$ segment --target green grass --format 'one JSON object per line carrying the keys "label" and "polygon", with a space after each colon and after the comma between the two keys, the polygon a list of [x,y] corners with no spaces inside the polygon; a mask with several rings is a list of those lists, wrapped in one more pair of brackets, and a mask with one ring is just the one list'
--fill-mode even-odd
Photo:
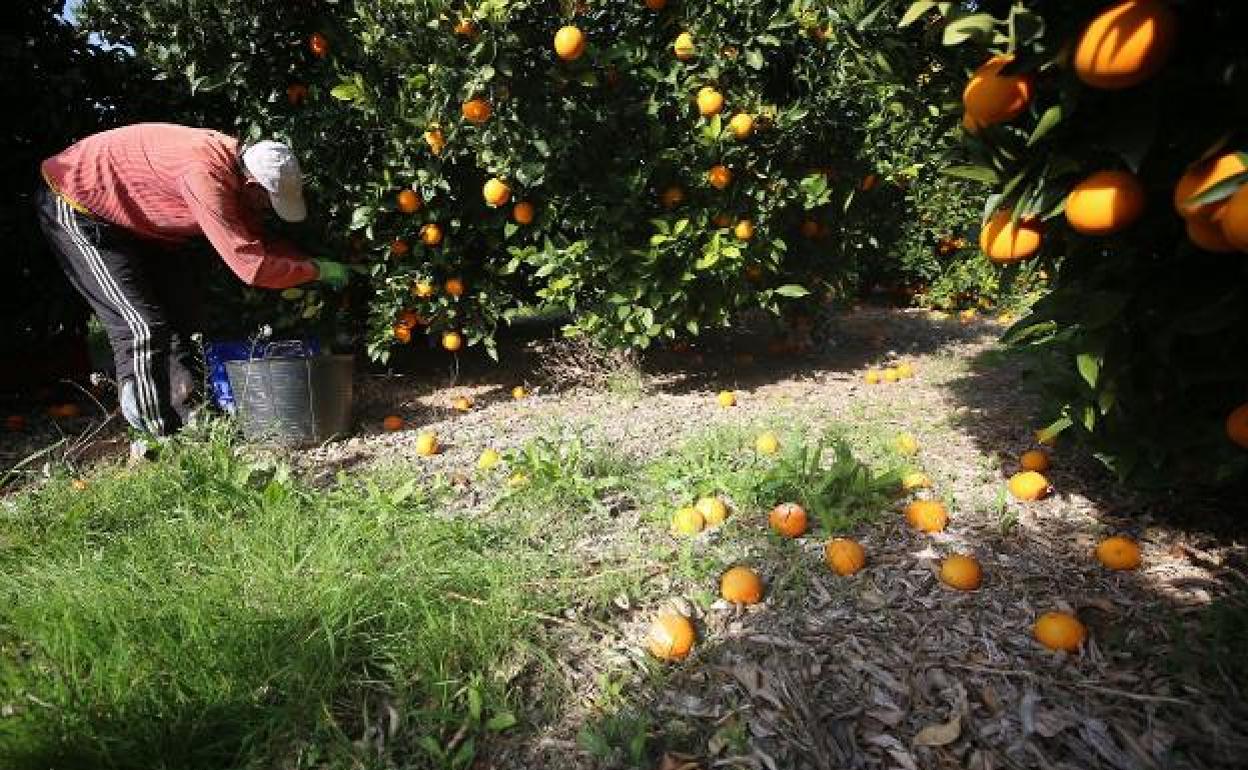
{"label": "green grass", "polygon": [[[393,707],[402,727],[387,752],[419,766],[467,766],[474,738],[511,723],[508,683],[497,675],[504,663],[512,669],[545,599],[520,588],[526,578],[538,579],[552,570],[508,530],[435,516],[439,494],[376,475],[343,481],[323,492],[293,482],[281,468],[247,462],[220,436],[203,443],[172,447],[159,462],[130,474],[100,474],[83,494],[57,483],[5,505],[0,526],[0,704],[15,707],[16,715],[0,721],[0,765],[14,770],[30,767],[207,768],[288,766],[300,756],[308,765],[356,752],[350,743]],[[460,761],[435,757],[458,732]]]}
{"label": "green grass", "polygon": [[[0,706],[14,714],[0,720],[0,768],[97,767],[203,770],[334,767],[467,768],[485,743],[505,731],[526,730],[558,714],[557,650],[547,646],[542,617],[574,606],[589,621],[613,622],[612,603],[623,594],[644,608],[660,598],[646,578],[657,565],[696,603],[713,601],[718,573],[748,552],[761,559],[793,546],[767,535],[764,512],[783,499],[808,505],[822,534],[871,520],[887,507],[897,486],[895,472],[873,473],[838,435],[782,433],[783,453],[762,458],[753,451],[754,428],[715,429],[642,463],[578,432],[554,429],[508,456],[505,466],[481,475],[475,487],[499,490],[493,507],[463,515],[461,490],[396,468],[338,477],[327,489],[311,488],[277,462],[248,458],[220,425],[167,446],[156,461],[131,471],[101,469],[79,493],[64,478],[7,499],[0,508]],[[617,693],[581,737],[583,747],[604,758],[645,767],[656,726]],[[729,497],[737,507],[720,538],[673,542],[666,532],[672,506],[712,492]],[[520,690],[552,693],[544,703],[518,703]],[[796,567],[778,578],[777,589],[804,578]],[[384,751],[358,739],[385,735]],[[509,488],[506,478],[523,473],[528,483]],[[855,437],[869,454],[880,444]]]}

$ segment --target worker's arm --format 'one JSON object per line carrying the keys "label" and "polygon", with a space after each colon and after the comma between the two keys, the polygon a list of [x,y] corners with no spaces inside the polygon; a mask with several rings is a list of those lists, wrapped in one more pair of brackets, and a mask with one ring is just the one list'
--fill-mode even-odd
{"label": "worker's arm", "polygon": [[287,288],[314,280],[319,276],[316,265],[291,249],[276,250],[267,246],[240,202],[238,186],[206,170],[190,172],[181,179],[181,193],[204,234],[233,272],[248,285],[277,289]]}

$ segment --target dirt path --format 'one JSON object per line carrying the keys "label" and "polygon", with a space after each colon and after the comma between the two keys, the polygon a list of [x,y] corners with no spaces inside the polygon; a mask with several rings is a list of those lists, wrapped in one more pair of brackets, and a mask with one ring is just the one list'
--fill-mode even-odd
{"label": "dirt path", "polygon": [[[1235,688],[1242,686],[1246,551],[1242,535],[1217,529],[1224,520],[1189,498],[1163,512],[1116,490],[1096,464],[1059,448],[1051,476],[1057,493],[1041,503],[1022,505],[1003,498],[1003,482],[1023,450],[1031,447],[1037,406],[1021,385],[1028,374],[1013,361],[990,352],[998,327],[934,322],[922,313],[868,310],[837,319],[823,352],[797,359],[769,357],[758,345],[668,355],[653,362],[651,388],[642,394],[541,392],[521,402],[509,398],[521,375],[497,370],[449,384],[446,379],[390,380],[365,386],[361,419],[370,426],[392,411],[442,436],[447,451],[413,466],[426,473],[464,473],[484,445],[507,449],[572,424],[624,454],[647,458],[711,426],[747,423],[790,426],[817,419],[914,433],[922,446],[919,461],[953,511],[951,527],[939,536],[919,536],[896,517],[854,533],[870,553],[867,570],[847,580],[821,569],[821,539],[803,540],[796,558],[805,568],[801,581],[745,612],[718,603],[698,611],[704,640],[691,662],[658,676],[637,645],[636,634],[653,606],[620,608],[615,617],[580,635],[552,626],[552,636],[566,635],[560,714],[542,734],[495,746],[494,767],[629,767],[626,750],[589,751],[576,735],[591,726],[606,736],[613,716],[661,747],[692,752],[688,765],[674,752],[663,767],[821,768],[880,767],[1192,768],[1241,766],[1248,753],[1248,713]],[[302,454],[298,462],[315,475],[379,461],[411,463],[415,431],[367,436]],[[1030,637],[1031,623],[1052,608],[1078,612],[1092,632],[1084,653],[1070,656],[1043,651]],[[1144,546],[1144,567],[1131,573],[1109,573],[1089,556],[1094,543],[1108,534],[1130,534]],[[983,589],[963,594],[944,588],[934,577],[936,560],[952,552],[975,553],[987,573]],[[897,356],[912,363],[919,375],[907,384],[864,385],[863,369]],[[630,682],[625,702],[603,707],[600,678],[614,672]],[[713,393],[723,387],[737,389],[741,405],[728,411],[715,405]],[[454,415],[446,406],[458,394],[473,395],[478,406],[468,415]],[[1176,515],[1187,522],[1182,530],[1163,523]],[[620,527],[636,527],[636,518],[620,517]],[[752,365],[737,355],[752,349]]]}

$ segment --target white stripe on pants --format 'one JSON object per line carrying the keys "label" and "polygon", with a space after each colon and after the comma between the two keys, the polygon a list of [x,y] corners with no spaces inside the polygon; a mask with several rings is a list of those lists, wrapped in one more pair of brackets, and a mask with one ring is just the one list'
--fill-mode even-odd
{"label": "white stripe on pants", "polygon": [[165,427],[160,410],[160,401],[157,394],[157,384],[152,375],[151,330],[139,312],[135,309],[108,270],[102,258],[91,242],[82,232],[77,220],[76,212],[62,199],[57,197],[58,221],[78,248],[96,280],[105,294],[115,305],[131,333],[133,350],[131,365],[135,379],[136,401],[147,430],[158,435],[164,435]]}

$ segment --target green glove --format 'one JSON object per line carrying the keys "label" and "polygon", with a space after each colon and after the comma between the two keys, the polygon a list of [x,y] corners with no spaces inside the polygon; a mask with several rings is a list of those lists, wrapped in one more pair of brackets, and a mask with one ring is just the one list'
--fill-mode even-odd
{"label": "green glove", "polygon": [[318,272],[317,280],[330,288],[335,290],[343,288],[349,282],[349,275],[348,268],[340,262],[318,259],[313,261],[317,268]]}

